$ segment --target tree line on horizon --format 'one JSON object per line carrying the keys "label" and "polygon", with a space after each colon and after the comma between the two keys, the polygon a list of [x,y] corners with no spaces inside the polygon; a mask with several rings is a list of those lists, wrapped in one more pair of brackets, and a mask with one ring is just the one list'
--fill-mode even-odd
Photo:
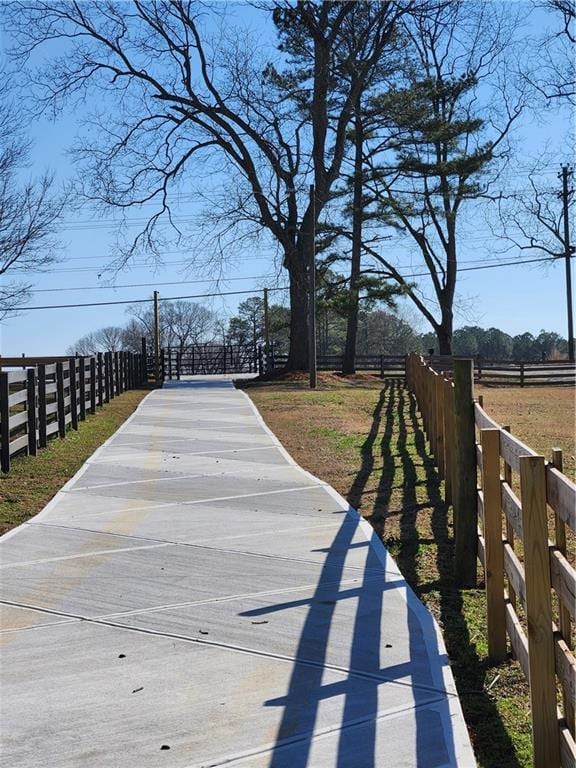
{"label": "tree line on horizon", "polygon": [[[199,304],[183,300],[162,302],[160,316],[160,346],[186,354],[192,347],[209,344],[241,346],[255,351],[266,344],[264,305],[262,297],[252,297],[240,303],[237,313],[227,319]],[[482,328],[478,326],[465,326],[454,331],[453,354],[501,360],[527,361],[567,360],[567,341],[559,333],[541,330],[537,336],[527,332],[513,336],[495,328]],[[420,333],[407,321],[389,309],[375,307],[359,312],[357,355],[403,355],[414,352],[438,354],[437,340],[433,333]],[[140,352],[143,336],[149,349],[153,349],[154,329],[154,310],[138,305],[128,307],[129,321],[123,326],[106,326],[79,338],[66,351],[73,355],[92,355],[98,352],[126,350]],[[326,306],[320,308],[317,329],[318,354],[344,356],[346,340],[346,318]],[[269,308],[269,340],[277,354],[284,355],[289,352],[290,310],[279,304],[271,304]]]}

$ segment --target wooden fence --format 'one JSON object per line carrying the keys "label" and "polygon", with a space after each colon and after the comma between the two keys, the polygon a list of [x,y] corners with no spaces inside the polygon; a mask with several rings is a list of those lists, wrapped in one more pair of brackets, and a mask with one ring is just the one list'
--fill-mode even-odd
{"label": "wooden fence", "polygon": [[[474,381],[488,385],[518,386],[522,387],[544,385],[551,386],[576,384],[576,366],[572,363],[562,361],[538,362],[495,360],[474,357]],[[383,377],[405,378],[405,355],[356,355],[356,371],[361,372],[374,372]],[[343,366],[343,355],[324,355],[320,354],[317,358],[317,369],[321,371],[341,371]],[[453,370],[454,356],[427,356],[423,358],[438,372],[448,373]],[[275,353],[269,361],[269,368],[285,367],[288,355]]]}
{"label": "wooden fence", "polygon": [[475,580],[476,556],[483,565],[486,589],[488,646],[490,656],[497,662],[507,657],[507,639],[530,685],[534,765],[538,768],[575,768],[576,754],[574,711],[576,695],[576,659],[573,652],[572,634],[576,608],[576,570],[566,557],[566,539],[576,532],[576,485],[562,473],[562,452],[555,449],[549,462],[511,434],[508,428],[496,423],[473,398],[472,360],[455,360],[452,380],[433,370],[420,355],[410,355],[407,360],[407,385],[416,397],[426,433],[440,473],[444,479],[446,500],[454,505],[455,571],[461,584]]}
{"label": "wooden fence", "polygon": [[[395,378],[403,378],[405,374],[405,355],[377,355],[357,355],[355,359],[356,363],[356,370],[359,372],[374,372],[378,374],[383,378],[387,376]],[[317,370],[322,371],[341,371],[343,366],[343,355],[325,355],[321,354],[317,356]],[[286,354],[281,354],[275,353],[270,362],[270,368],[280,368],[286,365],[288,357]]]}
{"label": "wooden fence", "polygon": [[35,456],[39,448],[44,448],[51,437],[57,436],[64,438],[69,429],[77,430],[79,421],[83,421],[88,413],[95,414],[96,410],[126,390],[136,388],[148,379],[146,355],[127,352],[104,352],[92,357],[46,357],[14,358],[0,357],[0,465],[2,472],[9,472],[12,456],[22,453]]}
{"label": "wooden fence", "polygon": [[[576,385],[576,365],[567,361],[545,361],[545,362],[498,360],[477,357],[473,358],[474,364],[474,381],[491,386],[541,386]],[[447,373],[452,371],[454,358],[445,356],[424,357],[428,363],[438,372]]]}

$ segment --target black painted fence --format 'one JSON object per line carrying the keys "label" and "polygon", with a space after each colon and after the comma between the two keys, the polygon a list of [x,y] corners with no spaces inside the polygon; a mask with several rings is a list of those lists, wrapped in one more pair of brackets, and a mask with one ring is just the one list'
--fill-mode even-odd
{"label": "black painted fence", "polygon": [[146,355],[127,352],[103,352],[91,357],[44,357],[0,358],[0,468],[5,473],[9,472],[12,457],[18,454],[36,455],[39,449],[46,447],[49,439],[58,436],[63,439],[70,429],[77,430],[79,422],[125,391],[137,388],[148,380]]}

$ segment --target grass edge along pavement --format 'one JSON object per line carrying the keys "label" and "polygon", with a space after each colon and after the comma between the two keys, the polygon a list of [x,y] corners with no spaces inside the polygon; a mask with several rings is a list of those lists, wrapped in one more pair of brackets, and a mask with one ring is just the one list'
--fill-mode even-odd
{"label": "grass edge along pavement", "polygon": [[[429,453],[415,401],[399,381],[380,382],[374,377],[339,377],[322,374],[317,391],[309,391],[306,380],[238,383],[250,395],[268,425],[299,464],[336,488],[373,525],[417,595],[440,623],[478,764],[482,768],[527,768],[532,765],[531,724],[528,687],[518,663],[511,659],[495,667],[487,656],[485,591],[480,580],[475,589],[460,590],[455,586],[452,571],[453,548],[452,509],[443,502],[443,491],[434,462]],[[570,435],[564,435],[565,446],[570,446]]]}
{"label": "grass edge along pavement", "polygon": [[137,389],[129,390],[116,397],[93,415],[88,414],[85,421],[78,422],[78,431],[68,430],[65,439],[53,438],[46,447],[35,456],[14,457],[9,475],[0,474],[0,535],[17,526],[39,513],[50,500],[106,440],[110,438],[134,411],[151,390],[148,386]]}

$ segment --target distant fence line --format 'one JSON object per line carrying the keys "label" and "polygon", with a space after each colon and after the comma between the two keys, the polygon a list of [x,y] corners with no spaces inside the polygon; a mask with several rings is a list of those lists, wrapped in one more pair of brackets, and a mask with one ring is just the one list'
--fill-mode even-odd
{"label": "distant fence line", "polygon": [[39,449],[46,447],[50,438],[57,436],[64,438],[69,429],[77,430],[79,422],[125,391],[136,388],[148,380],[148,363],[146,353],[118,352],[102,352],[90,357],[0,357],[1,369],[11,368],[0,372],[0,467],[3,473],[9,472],[12,456],[22,453],[35,456]]}
{"label": "distant fence line", "polygon": [[[576,532],[576,485],[562,473],[562,451],[554,449],[550,463],[511,434],[509,429],[495,422],[474,399],[472,360],[454,360],[451,379],[433,369],[423,357],[415,354],[407,357],[407,384],[416,399],[430,447],[444,484],[445,500],[454,507],[454,570],[460,586],[475,586],[477,557],[484,567],[487,610],[488,652],[493,661],[503,661],[507,655],[507,638],[530,686],[534,767],[539,768],[574,768],[576,757],[574,707],[576,696],[576,660],[572,648],[572,624],[576,619],[576,571],[566,557],[566,537]],[[548,531],[548,509],[554,519],[553,532]],[[561,692],[562,708],[557,710],[558,687]]]}
{"label": "distant fence line", "polygon": [[[574,385],[576,381],[576,364],[565,361],[530,362],[526,361],[494,360],[478,357],[472,358],[474,362],[474,382],[490,385],[525,386],[550,385]],[[383,377],[405,378],[406,355],[393,355],[373,354],[371,355],[357,355],[355,359],[356,372],[374,372]],[[317,370],[341,372],[344,359],[342,355],[321,355],[317,356]],[[451,356],[425,355],[424,359],[436,370],[447,373],[452,370],[455,357]],[[271,368],[281,368],[286,365],[288,358],[286,354],[274,353],[271,362]]]}

